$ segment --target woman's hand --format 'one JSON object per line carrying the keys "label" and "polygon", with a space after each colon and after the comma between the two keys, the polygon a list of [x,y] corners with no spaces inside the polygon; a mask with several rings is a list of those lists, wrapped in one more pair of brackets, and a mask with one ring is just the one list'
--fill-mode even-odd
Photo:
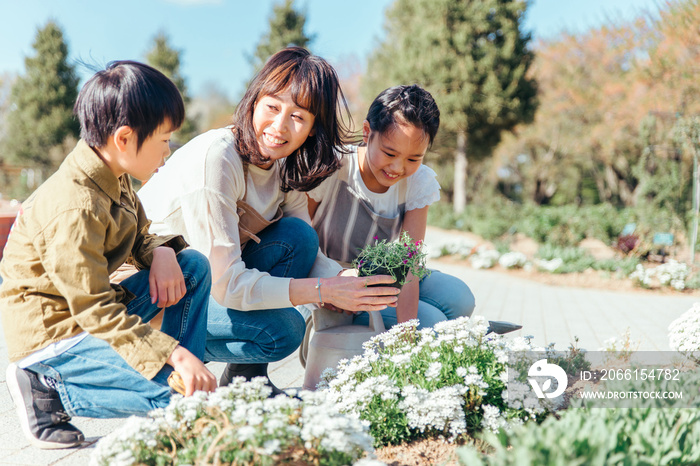
{"label": "woman's hand", "polygon": [[158,303],[158,307],[163,308],[176,304],[185,295],[187,291],[183,275],[177,260],[175,252],[171,247],[162,246],[154,249],[152,262],[149,277],[150,295],[152,304]]}
{"label": "woman's hand", "polygon": [[369,277],[355,277],[339,276],[320,279],[320,288],[317,287],[319,279],[294,279],[290,281],[290,299],[293,305],[297,305],[322,302],[333,306],[337,309],[356,312],[361,311],[380,311],[389,306],[396,306],[400,289],[391,286],[371,287],[369,285],[394,283],[394,279],[388,275],[380,275]]}
{"label": "woman's hand", "polygon": [[167,361],[182,377],[185,387],[185,396],[190,396],[196,391],[213,392],[217,387],[217,383],[216,378],[206,367],[203,362],[182,346],[178,345],[173,352]]}
{"label": "woman's hand", "polygon": [[379,275],[368,277],[334,277],[321,279],[321,286],[323,302],[327,302],[339,308],[350,311],[380,311],[389,306],[397,306],[399,289],[391,286],[377,287],[372,287],[368,285],[385,284],[390,284],[394,282],[394,278],[388,275]]}

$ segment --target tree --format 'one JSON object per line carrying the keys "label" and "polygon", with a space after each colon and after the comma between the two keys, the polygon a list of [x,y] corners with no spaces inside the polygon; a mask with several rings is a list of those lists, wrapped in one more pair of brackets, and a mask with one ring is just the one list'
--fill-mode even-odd
{"label": "tree", "polygon": [[[567,34],[535,44],[536,57],[531,70],[538,83],[540,104],[533,124],[518,128],[517,138],[506,138],[496,151],[502,167],[517,168],[521,179],[515,180],[524,190],[523,198],[539,203],[604,202],[620,207],[650,206],[649,210],[673,212],[682,217],[689,206],[693,157],[675,137],[683,118],[700,114],[700,85],[697,78],[700,47],[697,25],[700,21],[700,0],[670,1],[660,7],[659,15],[640,15],[633,20],[621,23],[609,23],[576,35]],[[526,155],[526,163],[516,164],[519,155]]]}
{"label": "tree", "polygon": [[0,142],[4,139],[7,133],[7,118],[10,110],[12,89],[16,76],[10,73],[4,73],[0,75]]}
{"label": "tree", "polygon": [[[168,36],[163,32],[159,32],[155,37],[153,41],[153,46],[146,56],[147,63],[163,73],[174,82],[181,94],[187,110],[189,106],[190,100],[185,80],[180,71],[180,57],[181,51],[170,46]],[[182,145],[189,141],[197,132],[197,126],[195,121],[191,116],[186,116],[185,120],[179,130],[174,134],[173,138],[177,145]]]}
{"label": "tree", "polygon": [[502,132],[511,129],[518,123],[532,121],[536,106],[536,83],[527,73],[534,56],[528,47],[530,35],[523,30],[522,22],[527,3],[522,0],[396,0],[387,13],[386,38],[370,59],[368,67],[368,88],[375,94],[389,85],[416,82],[425,86],[434,96],[441,110],[441,127],[450,134],[454,151],[454,209],[461,213],[466,203],[467,152],[474,157],[486,157],[500,140]]}
{"label": "tree", "polygon": [[314,37],[307,35],[304,31],[306,19],[306,14],[295,9],[294,6],[294,0],[284,0],[284,2],[274,5],[272,13],[269,19],[269,31],[261,37],[254,54],[250,61],[254,68],[255,72],[261,69],[267,59],[272,55],[281,49],[293,45],[306,48],[313,41]]}
{"label": "tree", "polygon": [[7,134],[4,140],[5,153],[13,163],[36,166],[50,170],[56,167],[66,155],[63,145],[67,138],[77,138],[79,134],[79,124],[72,114],[72,109],[77,97],[79,80],[72,65],[68,64],[68,48],[61,29],[55,22],[49,21],[44,28],[38,30],[32,46],[36,52],[35,56],[25,58],[26,74],[17,78],[12,88],[11,97],[11,110],[7,118]]}

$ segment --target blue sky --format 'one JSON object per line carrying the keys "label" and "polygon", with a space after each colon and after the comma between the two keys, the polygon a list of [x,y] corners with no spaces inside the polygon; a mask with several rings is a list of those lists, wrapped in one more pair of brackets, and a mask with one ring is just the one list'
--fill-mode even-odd
{"label": "blue sky", "polygon": [[[274,0],[120,0],[115,2],[98,0],[0,0],[0,73],[24,73],[24,57],[33,53],[32,44],[37,28],[41,27],[50,19],[56,20],[63,29],[71,57],[102,66],[113,59],[143,59],[157,33],[162,30],[169,35],[171,44],[182,51],[182,71],[193,95],[200,93],[209,83],[214,83],[234,100],[239,96],[252,71],[248,59],[266,28]],[[317,36],[311,46],[312,50],[336,66],[355,58],[362,63],[383,35],[384,11],[392,0],[297,0],[296,4],[305,9],[307,15],[306,32]],[[609,20],[629,19],[646,10],[657,11],[657,0],[533,0],[527,14],[526,24],[535,37],[550,37],[563,31],[580,32]],[[78,68],[82,79],[92,74],[89,70]]]}

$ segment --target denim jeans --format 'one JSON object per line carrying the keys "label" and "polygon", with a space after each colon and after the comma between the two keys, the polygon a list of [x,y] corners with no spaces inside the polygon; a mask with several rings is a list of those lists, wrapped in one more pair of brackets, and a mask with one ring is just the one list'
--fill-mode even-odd
{"label": "denim jeans", "polygon": [[[286,308],[245,311],[226,308],[210,297],[205,360],[232,363],[266,363],[278,361],[285,358],[299,347],[305,333],[305,322],[300,313],[293,307]],[[276,277],[307,278],[315,259],[318,249],[318,238],[314,229],[302,220],[291,217],[284,217],[257,234],[261,241],[258,245],[251,240],[246,245],[242,253],[242,258],[248,269],[256,269]]]}
{"label": "denim jeans", "polygon": [[[422,280],[419,285],[419,300],[417,317],[420,323],[418,328],[433,327],[437,322],[454,319],[464,316],[470,316],[475,308],[475,297],[467,285],[460,279],[433,269],[430,275]],[[397,323],[396,309],[391,306],[381,311],[384,324],[387,329],[391,327]],[[353,320],[354,325],[369,325],[369,317],[365,311],[356,315]]]}
{"label": "denim jeans", "polygon": [[[69,415],[102,418],[125,417],[133,415],[144,415],[150,410],[168,405],[172,394],[166,380],[173,369],[167,364],[149,381],[127,363],[105,340],[89,335],[64,353],[28,367],[29,369],[54,379],[64,407]],[[207,304],[211,286],[211,277],[209,263],[206,257],[196,251],[188,249],[180,252],[177,257],[185,279],[187,294],[175,305],[165,308],[161,331],[178,340],[180,344],[199,358],[203,358],[206,327]],[[145,323],[151,320],[160,310],[156,304],[151,304],[149,289],[149,270],[143,270],[124,280],[121,284],[137,296],[127,306],[127,313],[139,315]]]}

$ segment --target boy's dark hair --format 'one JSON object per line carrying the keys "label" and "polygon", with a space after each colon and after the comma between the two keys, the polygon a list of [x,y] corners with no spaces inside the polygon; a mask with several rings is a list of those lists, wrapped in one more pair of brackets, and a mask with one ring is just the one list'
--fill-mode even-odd
{"label": "boy's dark hair", "polygon": [[424,131],[429,140],[429,146],[431,146],[438,131],[440,122],[440,111],[431,94],[417,84],[391,87],[381,92],[372,103],[365,118],[369,123],[371,130],[383,133],[390,127],[397,124],[404,124],[409,123]]}
{"label": "boy's dark hair", "polygon": [[244,161],[258,165],[268,162],[260,153],[253,123],[253,113],[258,100],[267,95],[277,95],[288,89],[296,105],[305,109],[314,115],[314,134],[308,137],[299,149],[285,159],[281,169],[282,191],[287,192],[291,190],[310,191],[340,167],[338,152],[344,151],[348,130],[339,108],[339,100],[344,104],[346,117],[349,122],[349,111],[335,71],[325,60],[300,47],[287,47],[271,56],[249,85],[234,115],[235,148]]}
{"label": "boy's dark hair", "polygon": [[157,130],[159,126],[169,118],[173,131],[181,126],[185,116],[184,102],[175,84],[162,73],[150,66],[136,61],[111,61],[104,70],[99,71],[86,82],[79,94],[73,111],[80,121],[81,137],[90,147],[103,147],[107,142],[109,137],[121,126],[129,126],[137,132],[137,151],[146,139]]}

